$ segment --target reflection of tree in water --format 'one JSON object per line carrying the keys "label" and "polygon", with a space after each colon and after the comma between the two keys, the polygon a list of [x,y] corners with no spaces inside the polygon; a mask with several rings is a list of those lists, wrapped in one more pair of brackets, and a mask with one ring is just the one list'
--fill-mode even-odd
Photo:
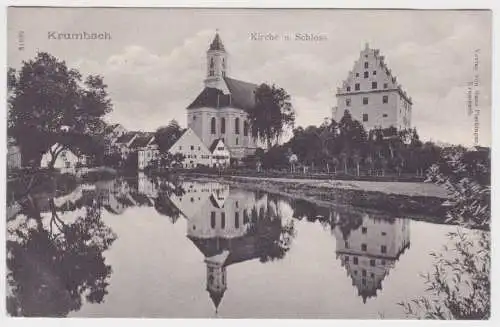
{"label": "reflection of tree in water", "polygon": [[268,198],[267,206],[258,208],[254,206],[250,211],[248,218],[246,210],[244,219],[249,221],[249,227],[247,231],[247,235],[256,235],[258,238],[258,246],[259,258],[261,262],[266,262],[284,258],[284,257],[289,250],[293,239],[295,236],[295,230],[293,220],[291,220],[282,225],[282,216],[279,210],[278,202],[277,198]]}
{"label": "reflection of tree in water", "polygon": [[176,205],[172,202],[171,197],[173,195],[180,197],[184,195],[185,191],[182,187],[182,182],[178,179],[171,177],[171,179],[152,179],[152,182],[157,186],[158,190],[158,195],[154,202],[154,206],[156,211],[161,214],[169,217],[174,224],[180,216],[181,212]]}
{"label": "reflection of tree in water", "polygon": [[7,254],[7,263],[8,271],[7,278],[10,290],[7,300],[8,313],[13,316],[65,316],[71,311],[80,310],[83,298],[90,303],[101,303],[107,293],[108,279],[112,271],[111,266],[105,264],[103,252],[110,247],[117,236],[102,222],[100,209],[96,206],[86,207],[86,215],[78,217],[73,223],[66,223],[60,219],[54,205],[53,200],[50,201],[51,217],[49,230],[44,227],[41,215],[36,202],[30,198],[23,202],[24,208],[23,212],[27,218],[19,227],[8,229]]}

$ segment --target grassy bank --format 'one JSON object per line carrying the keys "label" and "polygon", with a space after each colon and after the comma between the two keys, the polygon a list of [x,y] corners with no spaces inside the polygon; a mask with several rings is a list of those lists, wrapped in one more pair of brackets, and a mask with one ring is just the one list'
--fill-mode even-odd
{"label": "grassy bank", "polygon": [[330,181],[299,179],[243,177],[239,176],[219,176],[197,173],[183,174],[183,179],[194,179],[202,181],[216,180],[235,186],[252,190],[258,190],[309,201],[322,206],[350,206],[391,214],[397,216],[410,216],[417,219],[435,222],[444,222],[446,211],[443,203],[447,197],[444,190],[432,184],[416,183],[341,181]]}

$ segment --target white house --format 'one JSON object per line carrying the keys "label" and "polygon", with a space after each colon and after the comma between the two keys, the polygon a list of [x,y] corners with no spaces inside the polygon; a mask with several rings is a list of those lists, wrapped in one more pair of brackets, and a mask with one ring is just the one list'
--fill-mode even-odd
{"label": "white house", "polygon": [[111,146],[113,150],[111,151],[116,151],[121,154],[122,159],[126,159],[131,151],[130,146],[139,135],[137,132],[128,132],[120,136],[113,142]]}
{"label": "white house", "polygon": [[[64,173],[75,173],[78,166],[85,167],[87,163],[86,156],[74,153],[77,152],[66,148],[60,152],[56,159],[54,163],[54,168],[58,169]],[[51,147],[51,151],[48,151],[42,155],[41,164],[39,165],[43,168],[47,168],[51,162],[52,156],[50,152],[54,152],[60,145],[56,143]]]}
{"label": "white house", "polygon": [[8,169],[12,169],[21,168],[22,164],[21,159],[21,152],[20,148],[15,142],[13,138],[9,138],[8,141],[7,162],[7,167]]}
{"label": "white house", "polygon": [[130,145],[132,151],[137,150],[138,154],[138,170],[144,170],[149,164],[152,161],[159,158],[159,151],[158,146],[155,142],[155,137],[145,136],[137,137],[134,142]]}
{"label": "white house", "polygon": [[212,144],[209,149],[211,153],[212,160],[211,161],[211,166],[214,167],[225,167],[229,166],[230,162],[230,152],[228,148],[222,139],[216,139]]}
{"label": "white house", "polygon": [[403,89],[392,72],[387,66],[385,59],[378,49],[372,49],[366,44],[365,49],[361,52],[352,69],[348,74],[347,78],[343,81],[342,86],[337,89],[337,106],[334,108],[333,117],[337,122],[341,119],[346,109],[350,112],[353,118],[361,122],[366,129],[394,127],[398,129],[405,129],[411,127],[411,112],[413,103],[411,98]]}
{"label": "white house", "polygon": [[188,128],[174,144],[170,147],[171,148],[167,151],[173,155],[177,153],[183,154],[185,158],[182,164],[183,168],[194,168],[198,166],[210,166],[211,162],[211,154],[209,150],[202,141],[192,129]]}

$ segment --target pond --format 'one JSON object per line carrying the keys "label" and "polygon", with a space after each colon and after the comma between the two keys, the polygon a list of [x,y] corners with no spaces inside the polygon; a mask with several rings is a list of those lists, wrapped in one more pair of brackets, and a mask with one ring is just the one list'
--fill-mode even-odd
{"label": "pond", "polygon": [[70,193],[60,194],[53,191],[29,195],[8,205],[7,236],[8,291],[7,304],[9,314],[25,316],[198,318],[220,317],[225,318],[404,318],[404,310],[396,303],[425,294],[425,285],[420,273],[432,270],[432,258],[429,253],[440,249],[447,241],[446,234],[456,230],[455,226],[431,224],[401,217],[370,213],[356,208],[324,208],[307,202],[266,193],[234,188],[220,183],[174,182],[140,175],[135,178],[125,178],[80,185]]}

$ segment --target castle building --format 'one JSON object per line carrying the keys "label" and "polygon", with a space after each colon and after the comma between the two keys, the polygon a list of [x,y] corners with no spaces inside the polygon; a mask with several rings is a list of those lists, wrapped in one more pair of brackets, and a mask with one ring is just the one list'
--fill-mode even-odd
{"label": "castle building", "polygon": [[228,67],[228,54],[217,32],[207,52],[207,69],[204,89],[187,108],[187,124],[198,136],[208,148],[218,139],[222,139],[229,149],[232,158],[240,159],[255,152],[256,147],[256,141],[251,132],[247,111],[255,105],[255,91],[258,85],[227,77]]}
{"label": "castle building", "polygon": [[379,49],[372,49],[366,44],[353,68],[348,74],[347,79],[343,81],[342,86],[336,89],[337,105],[333,111],[333,119],[340,121],[346,109],[350,112],[353,118],[361,122],[366,129],[395,127],[397,130],[411,128],[411,112],[413,103],[411,97],[403,90],[401,85],[397,83],[397,78],[387,66],[385,62],[385,57],[381,55]]}

